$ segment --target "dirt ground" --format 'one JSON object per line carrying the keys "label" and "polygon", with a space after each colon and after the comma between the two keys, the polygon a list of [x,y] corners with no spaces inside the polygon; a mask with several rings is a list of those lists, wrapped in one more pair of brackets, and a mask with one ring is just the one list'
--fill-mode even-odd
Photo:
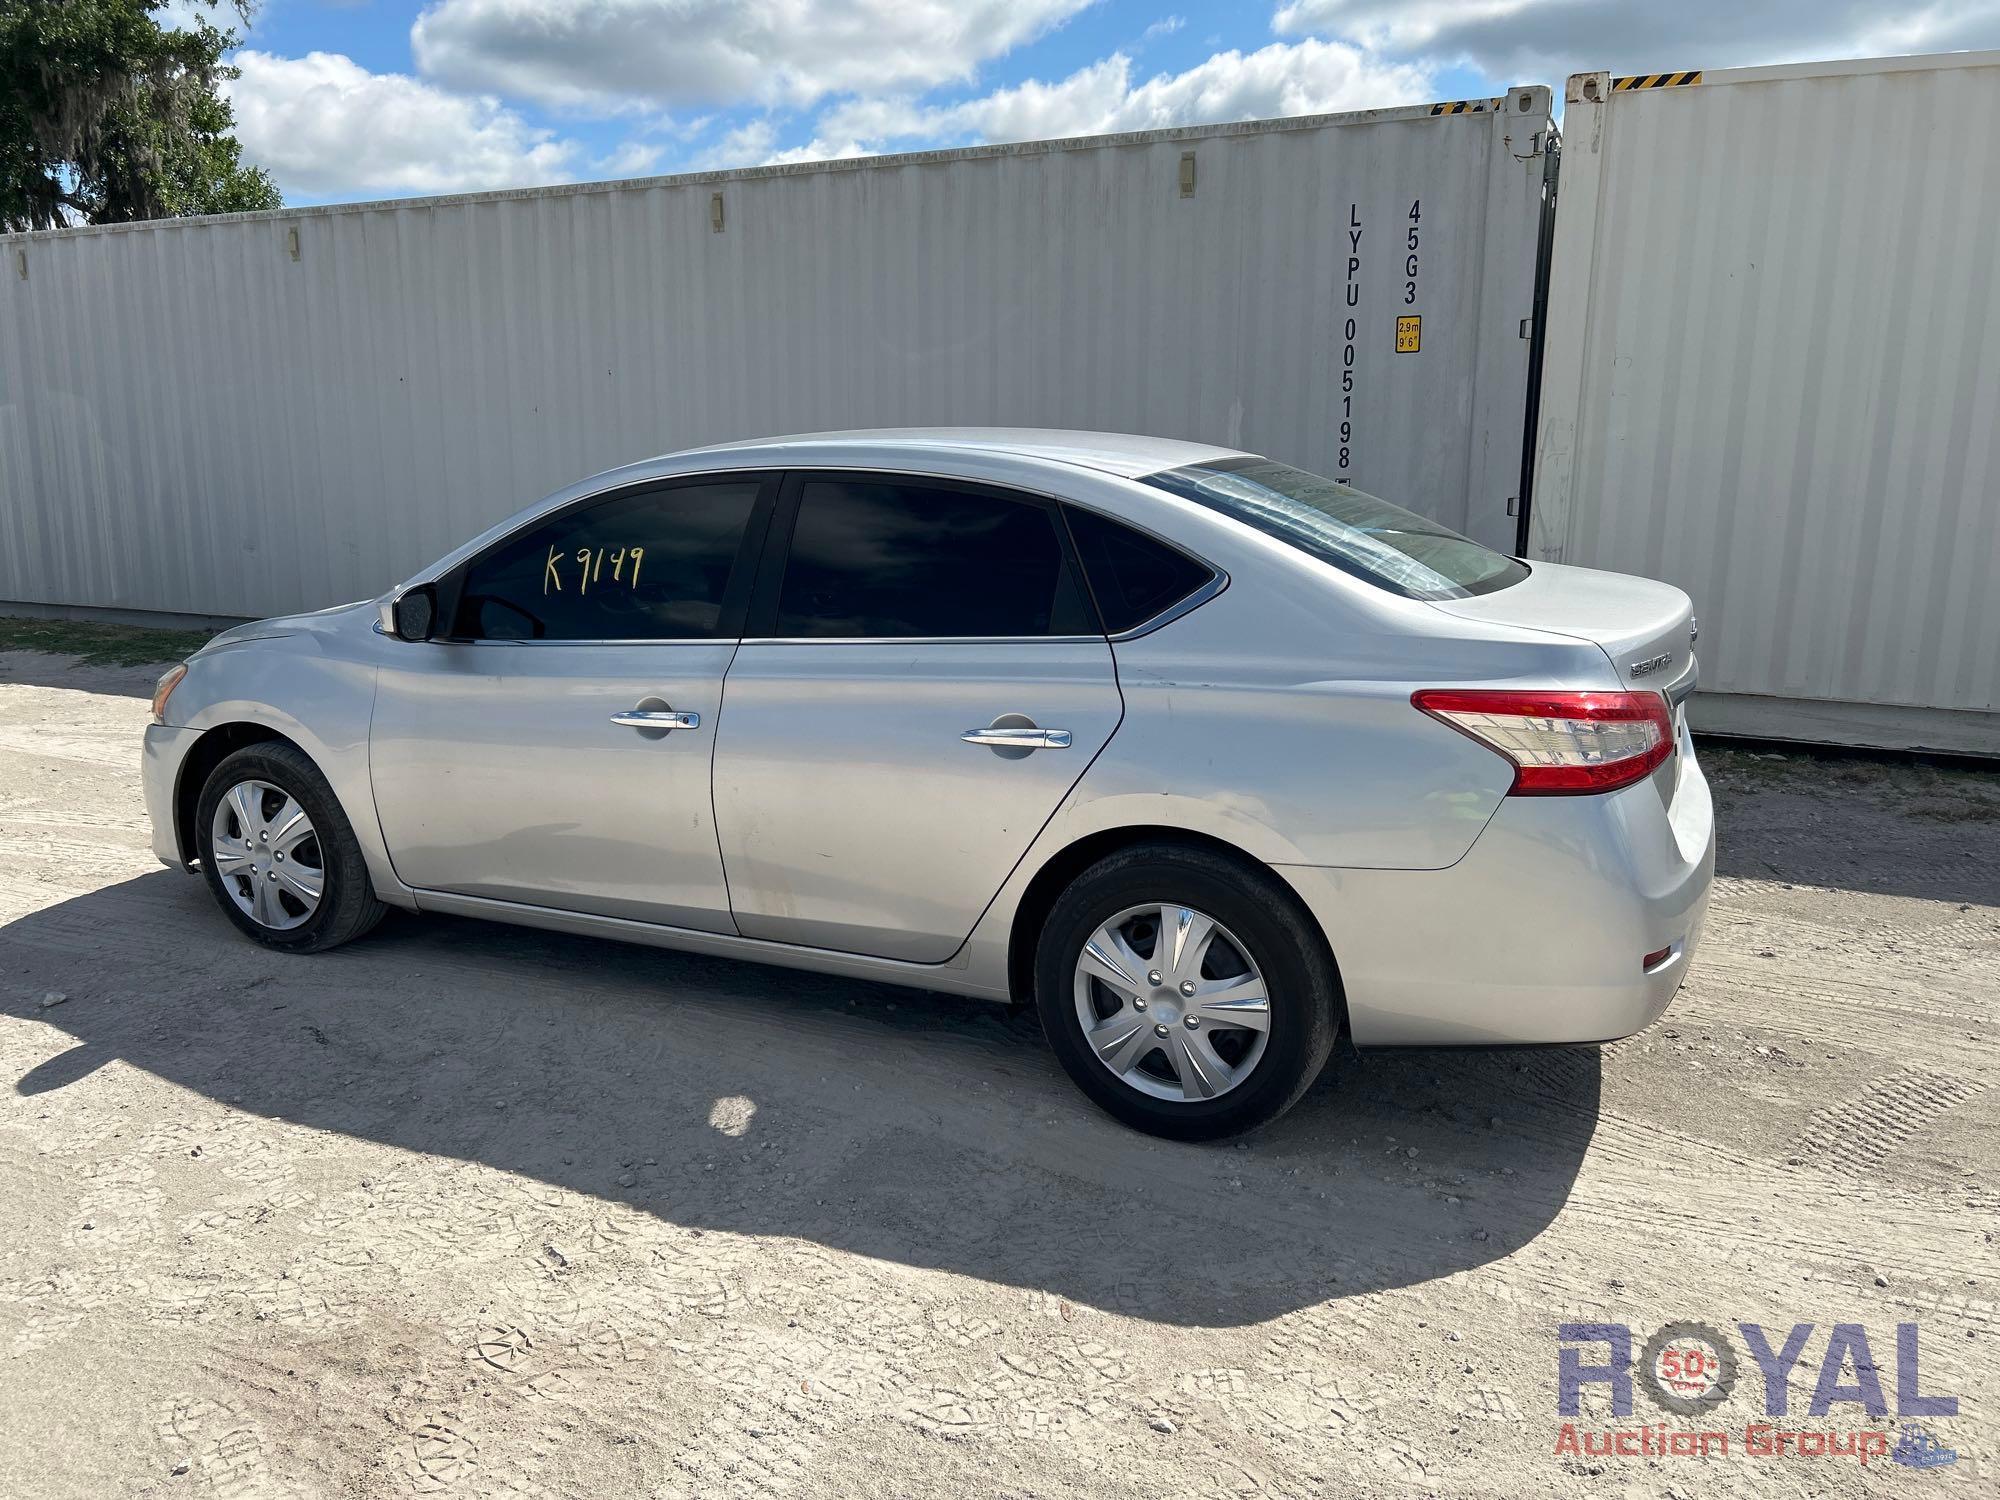
{"label": "dirt ground", "polygon": [[[1606,1048],[1344,1055],[1284,1121],[1234,1146],[1176,1147],[1129,1133],[1090,1110],[1021,1016],[938,996],[455,920],[393,917],[371,940],[326,957],[283,958],[240,939],[196,879],[161,869],[150,855],[135,761],[153,671],[0,653],[0,1495],[43,1497],[481,1496],[1996,1495],[2000,1161],[2000,776],[1711,751],[1724,850],[1704,948],[1672,1011],[1648,1033]],[[1744,1429],[1765,1395],[1736,1325],[1815,1325],[1790,1382],[1790,1430],[1895,1429],[1849,1402],[1807,1415],[1833,1324],[1862,1324],[1893,1404],[1899,1322],[1918,1325],[1923,1394],[1956,1394],[1960,1413],[1923,1424],[1960,1461],[1928,1472],[1847,1457],[1558,1454],[1558,1324],[1622,1322],[1639,1342],[1677,1319],[1725,1329],[1743,1362],[1737,1387],[1711,1417],[1609,1416],[1604,1385],[1588,1386],[1581,1426]]]}

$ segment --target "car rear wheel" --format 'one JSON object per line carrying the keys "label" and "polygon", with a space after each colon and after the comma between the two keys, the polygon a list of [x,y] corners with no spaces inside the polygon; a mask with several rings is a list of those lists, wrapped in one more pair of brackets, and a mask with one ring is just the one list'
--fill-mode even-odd
{"label": "car rear wheel", "polygon": [[364,860],[351,827],[326,780],[303,752],[288,744],[267,741],[247,747],[225,758],[210,775],[197,802],[196,829],[204,877],[223,912],[245,933],[268,946],[294,952],[318,952],[358,938],[376,925],[387,908],[374,897]]}
{"label": "car rear wheel", "polygon": [[1338,979],[1318,932],[1293,895],[1265,871],[1207,850],[1159,843],[1121,851],[1084,870],[1058,898],[1041,932],[1036,959],[1036,1002],[1045,1031],[1065,1069],[1092,1099],[1123,1122],[1150,1133],[1185,1140],[1213,1139],[1268,1122],[1295,1102],[1320,1073],[1336,1037],[1340,1005]]}

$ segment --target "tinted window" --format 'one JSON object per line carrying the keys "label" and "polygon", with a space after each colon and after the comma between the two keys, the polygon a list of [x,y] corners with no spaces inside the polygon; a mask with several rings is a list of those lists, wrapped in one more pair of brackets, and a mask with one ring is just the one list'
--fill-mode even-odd
{"label": "tinted window", "polygon": [[1528,567],[1403,508],[1337,482],[1258,457],[1242,457],[1160,472],[1147,477],[1148,483],[1220,511],[1350,573],[1410,598],[1441,599],[1494,592],[1529,576]]}
{"label": "tinted window", "polygon": [[1049,507],[980,492],[858,480],[804,482],[781,593],[776,632],[781,637],[1008,637],[1095,633],[1079,589],[1071,576]]}
{"label": "tinted window", "polygon": [[451,634],[462,639],[628,640],[712,637],[717,633],[727,584],[761,481],[747,479],[640,492],[564,514],[502,542],[467,567]]}
{"label": "tinted window", "polygon": [[1115,634],[1133,628],[1161,614],[1205,584],[1213,575],[1212,568],[1111,518],[1082,508],[1064,507],[1084,571],[1106,631]]}

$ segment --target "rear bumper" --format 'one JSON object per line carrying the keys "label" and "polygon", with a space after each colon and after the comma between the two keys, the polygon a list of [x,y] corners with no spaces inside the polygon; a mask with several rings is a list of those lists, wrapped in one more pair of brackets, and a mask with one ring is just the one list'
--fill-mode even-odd
{"label": "rear bumper", "polygon": [[141,769],[145,802],[152,826],[152,849],[161,862],[171,868],[184,869],[189,861],[179,846],[175,814],[175,794],[180,772],[186,753],[200,737],[200,732],[190,728],[152,724],[145,729]]}
{"label": "rear bumper", "polygon": [[[1606,796],[1507,798],[1467,854],[1448,870],[1413,871],[1281,868],[1323,925],[1341,972],[1354,1042],[1359,1046],[1594,1042],[1628,1036],[1661,1016],[1686,976],[1700,939],[1714,867],[1715,839],[1710,791],[1683,731],[1680,775],[1670,806],[1651,780]],[[1675,950],[1658,968],[1642,971],[1642,957],[1665,947]]]}

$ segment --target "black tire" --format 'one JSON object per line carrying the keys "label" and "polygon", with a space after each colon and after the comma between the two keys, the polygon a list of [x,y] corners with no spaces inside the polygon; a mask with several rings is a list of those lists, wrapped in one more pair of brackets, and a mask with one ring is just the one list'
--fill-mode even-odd
{"label": "black tire", "polygon": [[[303,751],[283,741],[266,741],[238,750],[219,763],[205,782],[197,802],[195,836],[205,879],[222,912],[246,935],[271,948],[300,953],[324,951],[363,936],[381,920],[388,908],[375,897],[363,856],[351,826],[327,780]],[[225,888],[213,847],[216,808],[231,788],[251,778],[272,785],[296,801],[312,822],[323,881],[319,905],[301,924],[281,929],[264,925],[242,909]]]}
{"label": "black tire", "polygon": [[[1251,863],[1192,846],[1161,843],[1136,846],[1106,857],[1077,876],[1055,903],[1039,934],[1035,962],[1035,998],[1044,1031],[1068,1074],[1094,1102],[1124,1123],[1150,1134],[1180,1140],[1210,1140],[1249,1130],[1278,1116],[1299,1099],[1319,1075],[1335,1042],[1343,1007],[1339,979],[1316,924],[1283,883]],[[1236,938],[1263,979],[1270,1006],[1268,1039],[1247,1077],[1216,1097],[1196,1100],[1157,1098],[1124,1081],[1100,1060],[1086,1038],[1076,993],[1076,964],[1094,931],[1126,909],[1155,902],[1185,905],[1214,918]]]}

